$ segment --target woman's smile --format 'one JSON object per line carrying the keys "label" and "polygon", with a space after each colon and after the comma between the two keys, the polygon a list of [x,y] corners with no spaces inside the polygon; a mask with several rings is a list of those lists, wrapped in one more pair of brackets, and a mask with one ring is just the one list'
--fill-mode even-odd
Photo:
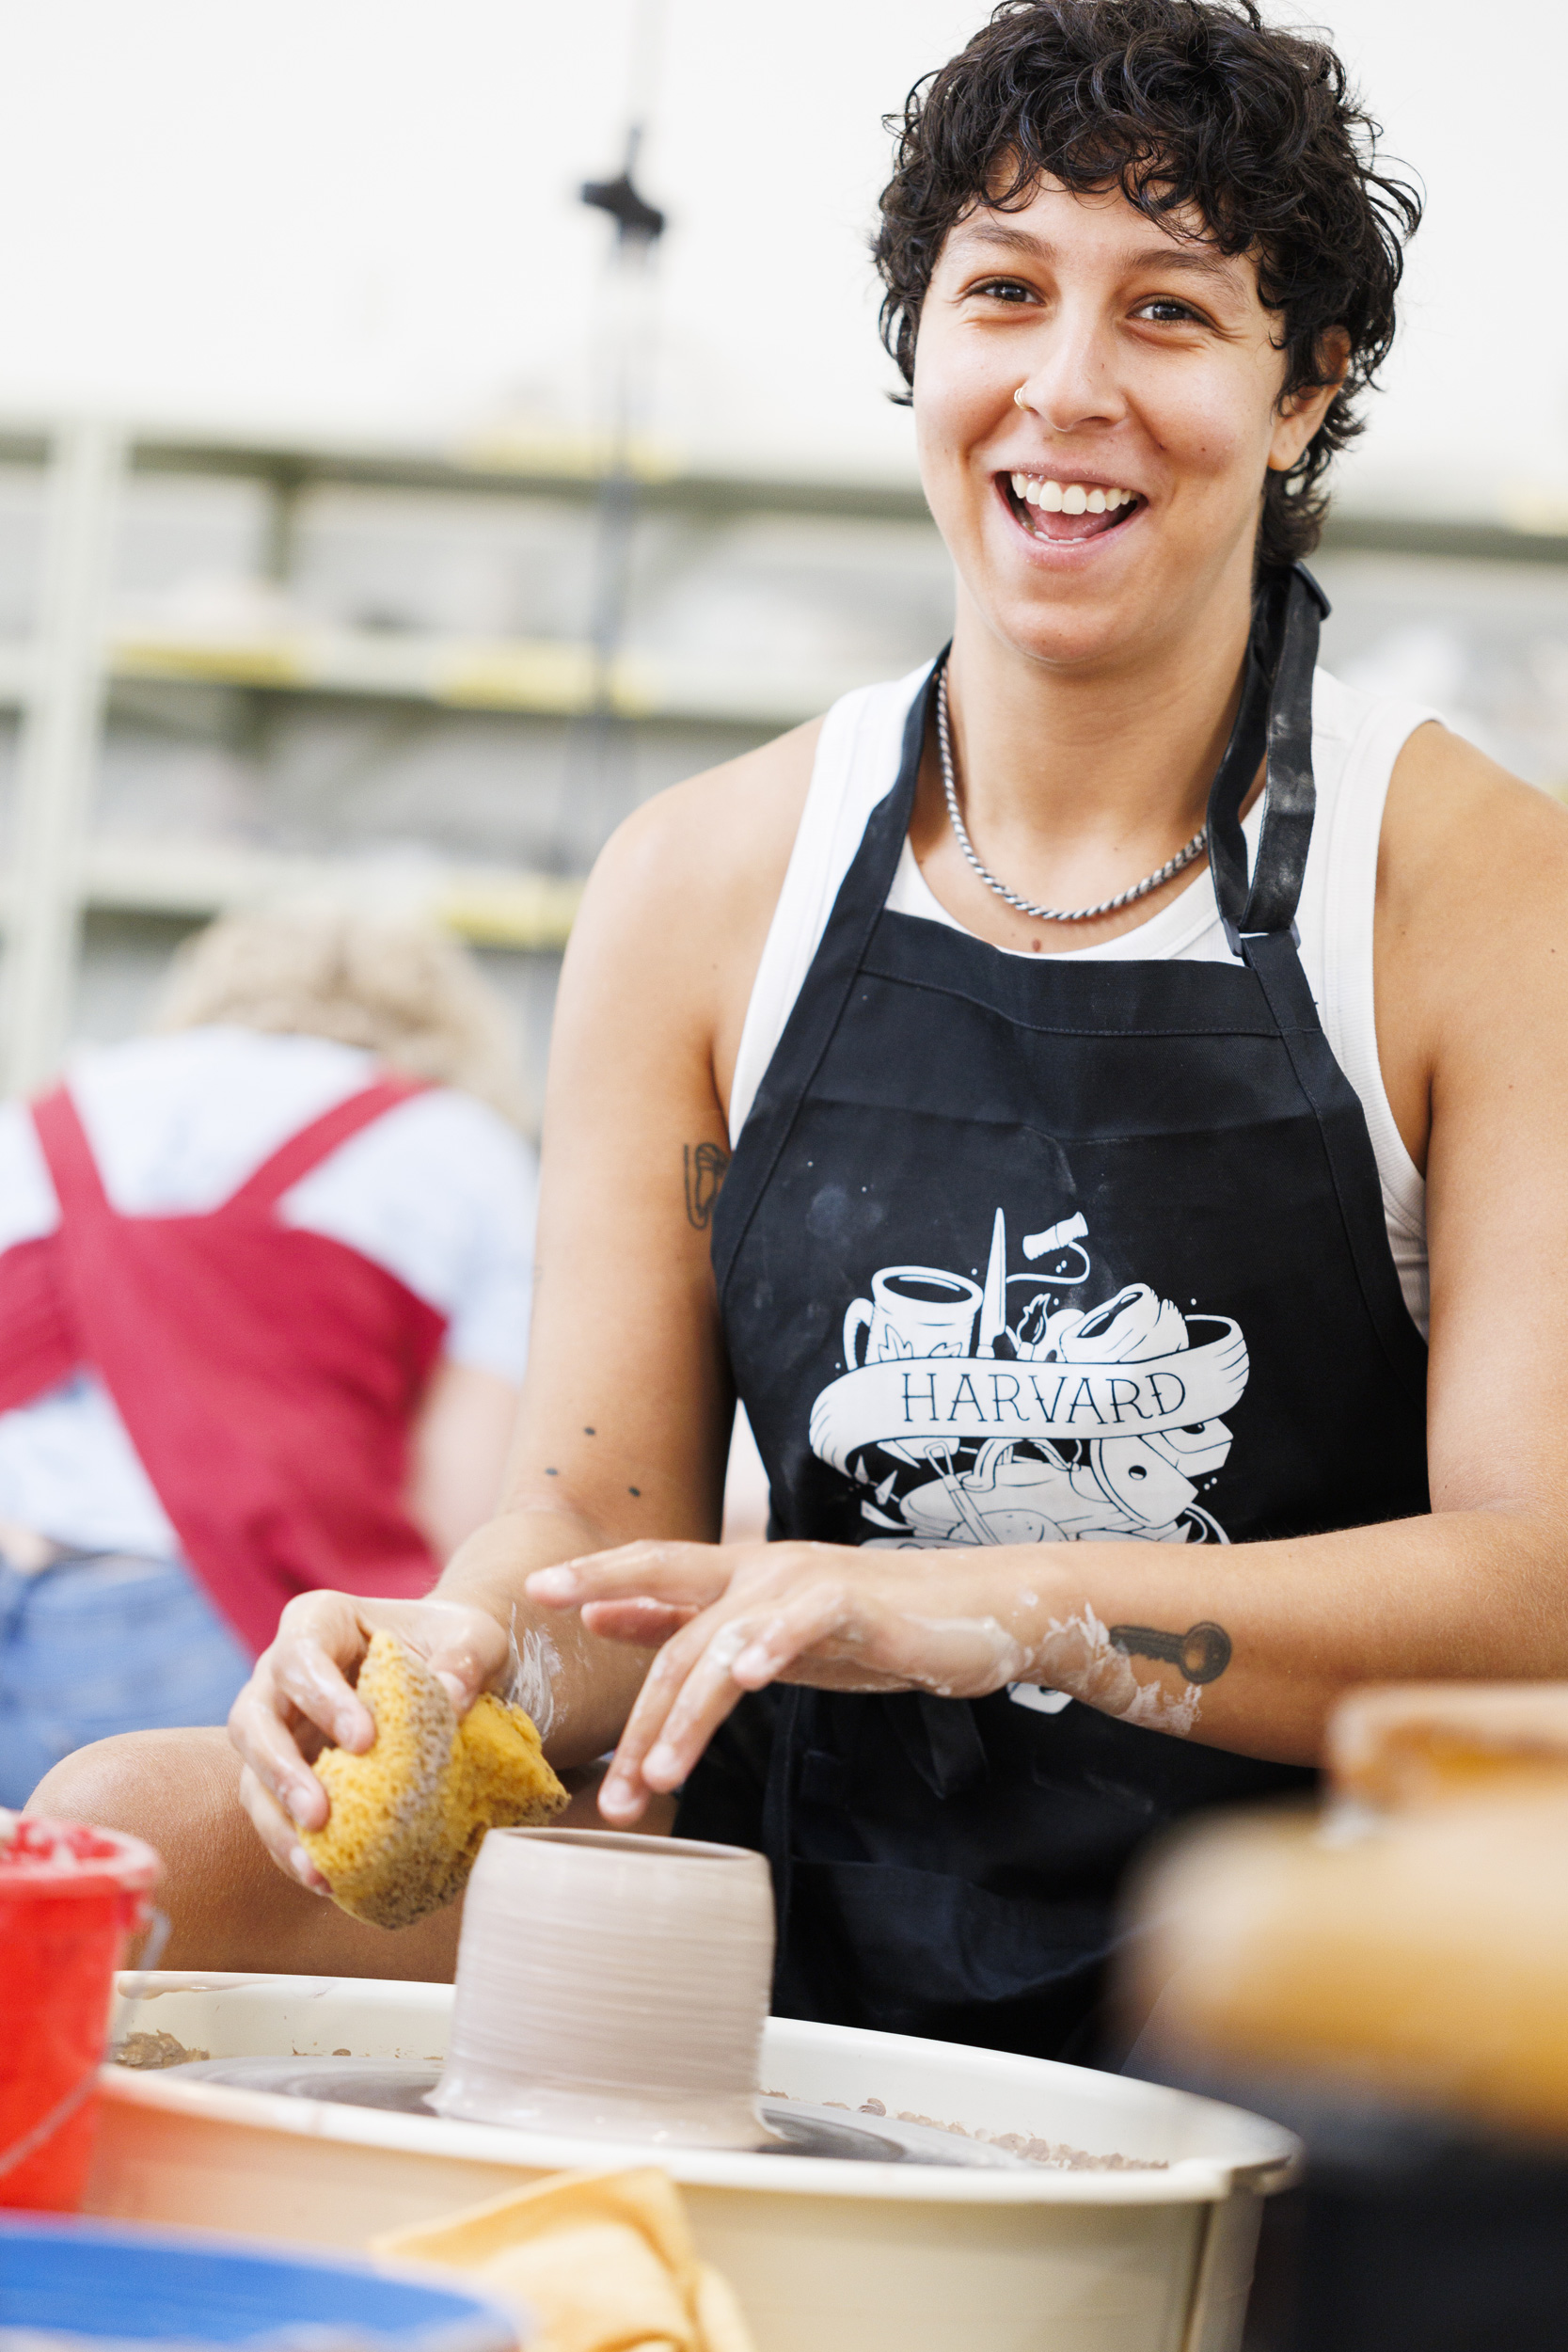
{"label": "woman's smile", "polygon": [[1015,526],[1040,550],[1083,550],[1096,546],[1128,528],[1148,507],[1148,499],[1135,489],[1095,473],[1071,471],[1058,462],[1050,471],[1011,469],[994,474],[996,491]]}

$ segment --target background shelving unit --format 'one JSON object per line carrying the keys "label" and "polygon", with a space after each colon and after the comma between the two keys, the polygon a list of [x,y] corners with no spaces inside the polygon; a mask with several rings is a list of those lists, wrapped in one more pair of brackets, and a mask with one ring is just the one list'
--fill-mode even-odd
{"label": "background shelving unit", "polygon": [[[428,913],[538,985],[531,1024],[538,1064],[557,961],[593,850],[625,808],[658,783],[806,719],[852,684],[913,664],[945,633],[945,565],[916,485],[701,476],[639,452],[632,462],[641,539],[650,546],[625,649],[607,664],[587,641],[585,571],[606,475],[590,446],[478,447],[456,454],[200,437],[81,421],[0,430],[0,471],[39,485],[30,628],[0,640],[0,706],[18,714],[6,846],[0,1081],[9,1089],[41,1082],[79,1028],[85,931],[98,919],[150,928],[145,960],[164,954],[180,930],[225,909],[288,897],[352,895]],[[1484,608],[1513,642],[1521,610],[1545,614],[1532,660],[1568,745],[1568,533],[1348,510],[1334,516],[1322,564],[1343,612],[1338,644],[1353,667],[1382,644],[1400,679],[1437,659],[1421,596],[1435,596],[1450,637]],[[255,501],[246,551],[217,596],[124,580],[123,540],[148,486],[241,489]],[[258,778],[256,809],[240,822],[123,821],[103,783],[120,723],[137,729],[135,774],[145,778],[182,734],[226,744],[224,775]],[[507,823],[451,825],[464,738],[431,738],[420,789],[354,830],[342,807],[385,774],[412,730],[463,722],[521,730],[483,739],[487,767],[469,790],[474,807],[508,803]],[[467,528],[506,532],[520,516],[535,534],[505,559],[531,580],[520,626],[424,592]],[[318,748],[352,728],[352,791],[331,784],[280,803],[271,783],[277,743],[313,773],[332,769]],[[321,551],[338,534],[375,528],[385,544],[354,554],[355,595],[323,586]],[[388,611],[365,609],[383,565],[402,578]],[[393,543],[407,515],[420,517],[427,554]],[[99,990],[98,1030],[126,1025]],[[604,787],[606,739],[621,771]]]}
{"label": "background shelving unit", "polygon": [[[171,437],[85,421],[0,432],[0,467],[40,469],[45,486],[36,625],[27,640],[0,641],[0,704],[21,714],[4,909],[8,949],[0,998],[0,1080],[8,1089],[35,1085],[55,1066],[70,1032],[84,917],[92,912],[198,921],[226,909],[286,896],[362,893],[430,913],[478,946],[551,958],[562,947],[580,892],[574,873],[436,855],[381,865],[219,839],[117,837],[93,821],[104,723],[118,695],[139,687],[228,690],[250,702],[407,706],[573,723],[598,714],[625,726],[727,731],[757,739],[807,717],[854,679],[828,665],[626,652],[607,668],[582,638],[348,625],[287,609],[309,502],[324,490],[567,507],[588,521],[605,480],[595,452],[585,445],[457,455]],[[276,594],[277,611],[191,624],[122,612],[112,590],[115,541],[129,487],[158,479],[246,483],[261,491],[265,508],[252,577]],[[924,524],[919,493],[905,487],[696,477],[634,458],[637,502],[646,516],[675,516],[711,529],[754,514]]]}

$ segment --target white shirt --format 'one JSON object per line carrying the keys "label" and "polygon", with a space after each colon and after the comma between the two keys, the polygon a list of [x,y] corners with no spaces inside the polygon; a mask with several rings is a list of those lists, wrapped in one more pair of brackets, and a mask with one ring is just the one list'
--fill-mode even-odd
{"label": "white shirt", "polygon": [[[527,1351],[538,1172],[532,1152],[498,1114],[473,1098],[444,1088],[417,1095],[349,1138],[279,1200],[283,1222],[336,1239],[387,1269],[447,1320],[443,1356],[520,1383]],[[379,1067],[369,1054],[326,1040],[212,1026],[85,1052],[72,1062],[68,1080],[112,1207],[126,1216],[200,1213],[219,1207],[288,1138],[373,1080]],[[106,1391],[93,1374],[82,1374],[28,1406],[0,1416],[0,1518],[75,1549],[176,1557],[180,1546]],[[0,1104],[0,1251],[55,1229],[59,1207],[33,1123],[22,1103]]]}

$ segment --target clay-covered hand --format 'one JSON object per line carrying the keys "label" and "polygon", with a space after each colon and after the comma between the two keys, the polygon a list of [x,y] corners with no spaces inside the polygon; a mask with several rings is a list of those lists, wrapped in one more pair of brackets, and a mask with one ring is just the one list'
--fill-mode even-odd
{"label": "clay-covered hand", "polygon": [[1012,1628],[1032,1621],[1037,1595],[1010,1592],[1007,1555],[996,1548],[963,1558],[917,1550],[881,1551],[800,1542],[721,1545],[646,1541],[535,1572],[527,1582],[529,1599],[553,1608],[578,1608],[588,1632],[614,1640],[664,1643],[648,1672],[597,1799],[606,1817],[630,1821],[641,1815],[650,1794],[678,1788],[740,1695],[779,1679],[863,1693],[921,1689],[945,1696],[981,1696],[1029,1672],[1033,1653]]}
{"label": "clay-covered hand", "polygon": [[245,1761],[241,1797],[260,1836],[277,1865],[315,1892],[327,1893],[326,1883],[299,1842],[299,1830],[319,1830],[326,1821],[329,1799],[309,1765],[327,1742],[361,1754],[374,1742],[373,1718],[351,1687],[375,1631],[388,1630],[430,1663],[461,1716],[509,1662],[508,1632],[484,1610],[440,1601],[373,1600],[326,1590],[299,1596],[285,1607],[274,1643],[261,1656],[230,1713],[230,1737]]}

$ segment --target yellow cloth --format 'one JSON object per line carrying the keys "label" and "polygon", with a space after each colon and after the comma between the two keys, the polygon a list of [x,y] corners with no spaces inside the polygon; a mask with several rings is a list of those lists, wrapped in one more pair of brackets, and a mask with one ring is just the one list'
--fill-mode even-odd
{"label": "yellow cloth", "polygon": [[459,1723],[447,1691],[426,1662],[384,1630],[375,1632],[360,1673],[357,1691],[376,1722],[376,1741],[363,1756],[328,1748],[314,1767],[330,1798],[330,1817],[322,1831],[302,1833],[301,1841],[343,1910],[384,1928],[399,1929],[451,1901],[462,1891],[488,1828],[545,1823],[569,1802],[565,1791],[543,1756],[539,1733],[523,1710],[484,1693]]}
{"label": "yellow cloth", "polygon": [[376,2238],[372,2249],[380,2254],[467,2271],[481,2288],[536,2325],[528,2352],[754,2352],[753,2339],[732,2291],[721,2276],[699,2259],[677,2190],[668,2175],[652,2167],[625,2171],[560,2174],[439,2220]]}

